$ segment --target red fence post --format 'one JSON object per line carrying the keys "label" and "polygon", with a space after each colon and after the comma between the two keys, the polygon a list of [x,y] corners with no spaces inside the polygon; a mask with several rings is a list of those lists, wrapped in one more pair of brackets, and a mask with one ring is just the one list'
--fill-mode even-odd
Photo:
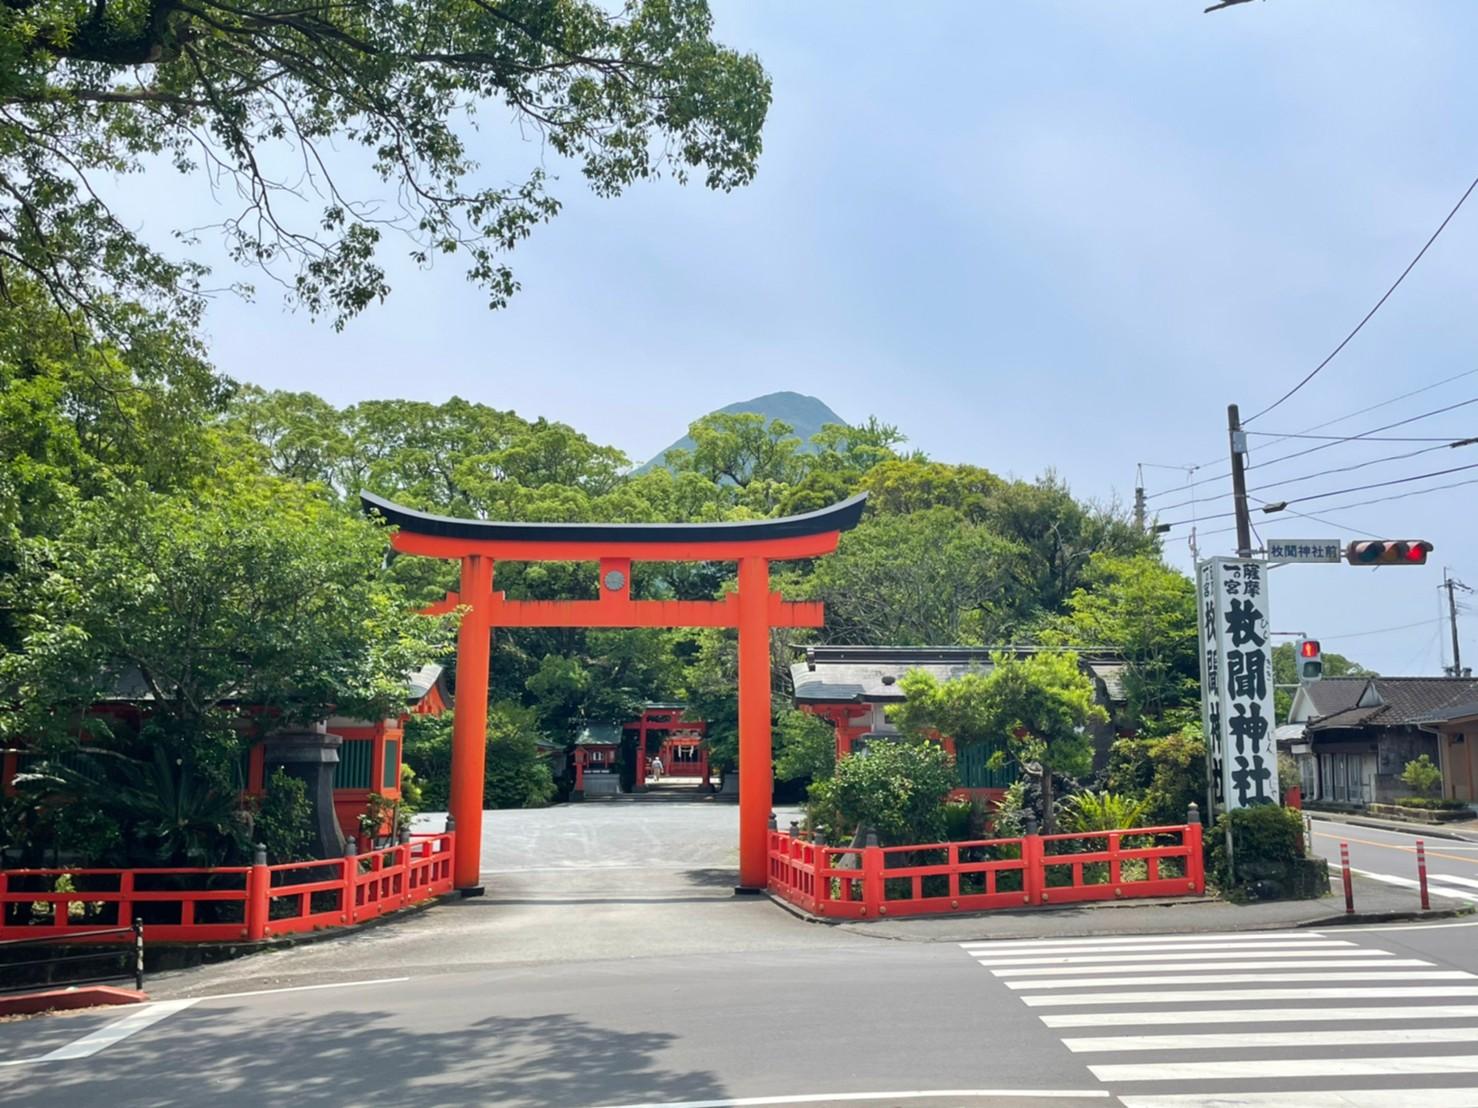
{"label": "red fence post", "polygon": [[1021,851],[1023,866],[1023,894],[1024,904],[1035,905],[1042,903],[1045,886],[1045,871],[1043,846],[1034,817],[1027,816],[1025,834],[1021,840]]}
{"label": "red fence post", "polygon": [[1419,883],[1421,908],[1425,911],[1430,909],[1427,871],[1424,850],[1424,843],[1423,839],[1416,839],[1416,853]]}
{"label": "red fence post", "polygon": [[358,921],[359,907],[357,900],[358,855],[356,837],[351,835],[347,837],[344,856],[341,861],[344,889],[342,902],[348,916],[347,922],[354,923]]}
{"label": "red fence post", "polygon": [[886,914],[884,878],[884,856],[875,831],[869,828],[866,835],[862,852],[862,897],[864,914],[878,916]]}
{"label": "red fence post", "polygon": [[269,916],[271,875],[267,864],[264,844],[256,844],[252,866],[247,876],[247,898],[245,908],[245,922],[247,938],[253,942],[265,938]]}
{"label": "red fence post", "polygon": [[1355,914],[1351,873],[1349,859],[1348,843],[1341,841],[1340,849],[1343,885],[1346,904],[1346,914]]}
{"label": "red fence post", "polygon": [[1203,831],[1198,807],[1193,801],[1188,808],[1184,842],[1187,849],[1186,864],[1186,875],[1191,891],[1201,895],[1205,893],[1205,878],[1203,844],[1202,837]]}
{"label": "red fence post", "polygon": [[818,914],[825,914],[826,906],[830,899],[830,880],[825,874],[828,858],[826,833],[818,828],[813,835],[813,855],[812,892]]}

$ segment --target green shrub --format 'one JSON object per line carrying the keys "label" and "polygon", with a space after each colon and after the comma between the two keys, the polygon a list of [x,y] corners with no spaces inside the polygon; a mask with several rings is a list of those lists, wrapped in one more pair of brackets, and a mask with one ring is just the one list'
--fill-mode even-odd
{"label": "green shrub", "polygon": [[838,838],[850,837],[860,828],[872,826],[886,846],[941,841],[945,831],[944,799],[958,783],[953,761],[939,744],[926,741],[877,742],[864,752],[841,759],[831,780],[812,783],[806,817],[811,827],[824,827]]}
{"label": "green shrub", "polygon": [[1406,764],[1401,775],[1401,780],[1420,797],[1434,796],[1440,789],[1442,781],[1441,769],[1432,763],[1428,755],[1423,754]]}
{"label": "green shrub", "polygon": [[1103,792],[1084,791],[1069,798],[1063,803],[1059,816],[1061,828],[1064,832],[1082,832],[1103,831],[1146,826],[1145,818],[1149,807],[1148,799],[1137,799],[1107,791]]}
{"label": "green shrub", "polygon": [[1183,823],[1190,803],[1204,804],[1206,788],[1204,743],[1199,734],[1183,731],[1161,736],[1137,736],[1118,739],[1112,744],[1105,784],[1108,791],[1145,799],[1146,817],[1152,825],[1173,825]]}
{"label": "green shrub", "polygon": [[267,780],[265,794],[262,798],[254,820],[253,835],[255,841],[265,845],[269,863],[282,863],[305,860],[311,856],[307,848],[313,836],[313,809],[307,793],[307,786],[301,779],[291,776],[279,765]]}
{"label": "green shrub", "polygon": [[1401,797],[1396,803],[1400,806],[1428,810],[1457,810],[1469,807],[1469,802],[1458,800],[1421,796]]}
{"label": "green shrub", "polygon": [[[1301,812],[1276,805],[1264,805],[1258,807],[1239,809],[1223,815],[1209,836],[1211,843],[1211,871],[1217,884],[1226,890],[1261,878],[1269,872],[1286,870],[1293,860],[1304,856],[1304,830]],[[1229,821],[1231,829],[1236,873],[1230,873],[1226,854],[1226,829]]]}
{"label": "green shrub", "polygon": [[976,815],[974,805],[968,800],[961,799],[947,802],[943,806],[943,817],[945,836],[949,841],[966,841],[976,837]]}

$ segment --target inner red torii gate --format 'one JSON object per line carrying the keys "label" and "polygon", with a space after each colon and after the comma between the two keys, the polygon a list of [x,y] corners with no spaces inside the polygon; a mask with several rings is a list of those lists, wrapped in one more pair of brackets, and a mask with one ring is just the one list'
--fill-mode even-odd
{"label": "inner red torii gate", "polygon": [[[769,561],[821,556],[835,550],[841,532],[857,525],[867,496],[863,493],[818,511],[777,519],[716,523],[668,524],[523,523],[454,518],[419,512],[362,491],[362,505],[397,528],[391,544],[399,552],[461,561],[459,590],[427,611],[434,613],[466,607],[459,628],[452,753],[450,811],[457,824],[454,885],[469,892],[479,889],[481,832],[491,633],[493,627],[738,627],[740,888],[762,890],[767,882],[766,839],[772,792],[769,629],[778,626],[822,626],[824,614],[821,602],[788,602],[769,590]],[[633,561],[732,561],[738,564],[738,589],[721,600],[695,601],[633,600],[629,591]],[[511,601],[493,589],[494,563],[499,560],[598,562],[598,600]]]}

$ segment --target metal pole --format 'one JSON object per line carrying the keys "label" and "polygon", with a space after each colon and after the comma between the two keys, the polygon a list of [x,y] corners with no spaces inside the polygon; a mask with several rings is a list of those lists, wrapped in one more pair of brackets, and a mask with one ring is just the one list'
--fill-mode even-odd
{"label": "metal pole", "polygon": [[1252,545],[1248,513],[1244,466],[1245,436],[1241,428],[1238,404],[1229,404],[1228,409],[1229,440],[1238,548],[1238,556],[1244,558],[1251,557]]}
{"label": "metal pole", "polygon": [[1429,892],[1423,839],[1416,839],[1416,853],[1419,883],[1421,909],[1425,911],[1430,909]]}
{"label": "metal pole", "polygon": [[1352,881],[1349,858],[1348,843],[1341,841],[1340,850],[1343,883],[1346,905],[1346,914],[1354,914],[1354,905]]}
{"label": "metal pole", "polygon": [[1455,588],[1456,582],[1450,578],[1446,567],[1444,567],[1444,587],[1447,591],[1450,621],[1451,640],[1453,653],[1452,670],[1452,676],[1459,677],[1463,675],[1461,666],[1459,640],[1457,622],[1457,611],[1455,601]]}
{"label": "metal pole", "polygon": [[132,927],[134,938],[134,947],[135,959],[134,972],[136,987],[138,991],[142,992],[144,987],[144,952],[143,921],[139,916],[133,920]]}

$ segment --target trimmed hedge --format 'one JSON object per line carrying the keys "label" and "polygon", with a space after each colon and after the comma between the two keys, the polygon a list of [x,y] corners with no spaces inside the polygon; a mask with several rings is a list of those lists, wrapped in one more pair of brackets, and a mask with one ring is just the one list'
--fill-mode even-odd
{"label": "trimmed hedge", "polygon": [[[1210,872],[1217,885],[1227,891],[1236,891],[1260,882],[1278,879],[1287,873],[1296,860],[1304,857],[1305,849],[1302,813],[1275,804],[1235,810],[1222,816],[1209,836],[1211,849]],[[1235,875],[1230,870],[1226,853],[1226,831],[1229,821],[1232,835]]]}

